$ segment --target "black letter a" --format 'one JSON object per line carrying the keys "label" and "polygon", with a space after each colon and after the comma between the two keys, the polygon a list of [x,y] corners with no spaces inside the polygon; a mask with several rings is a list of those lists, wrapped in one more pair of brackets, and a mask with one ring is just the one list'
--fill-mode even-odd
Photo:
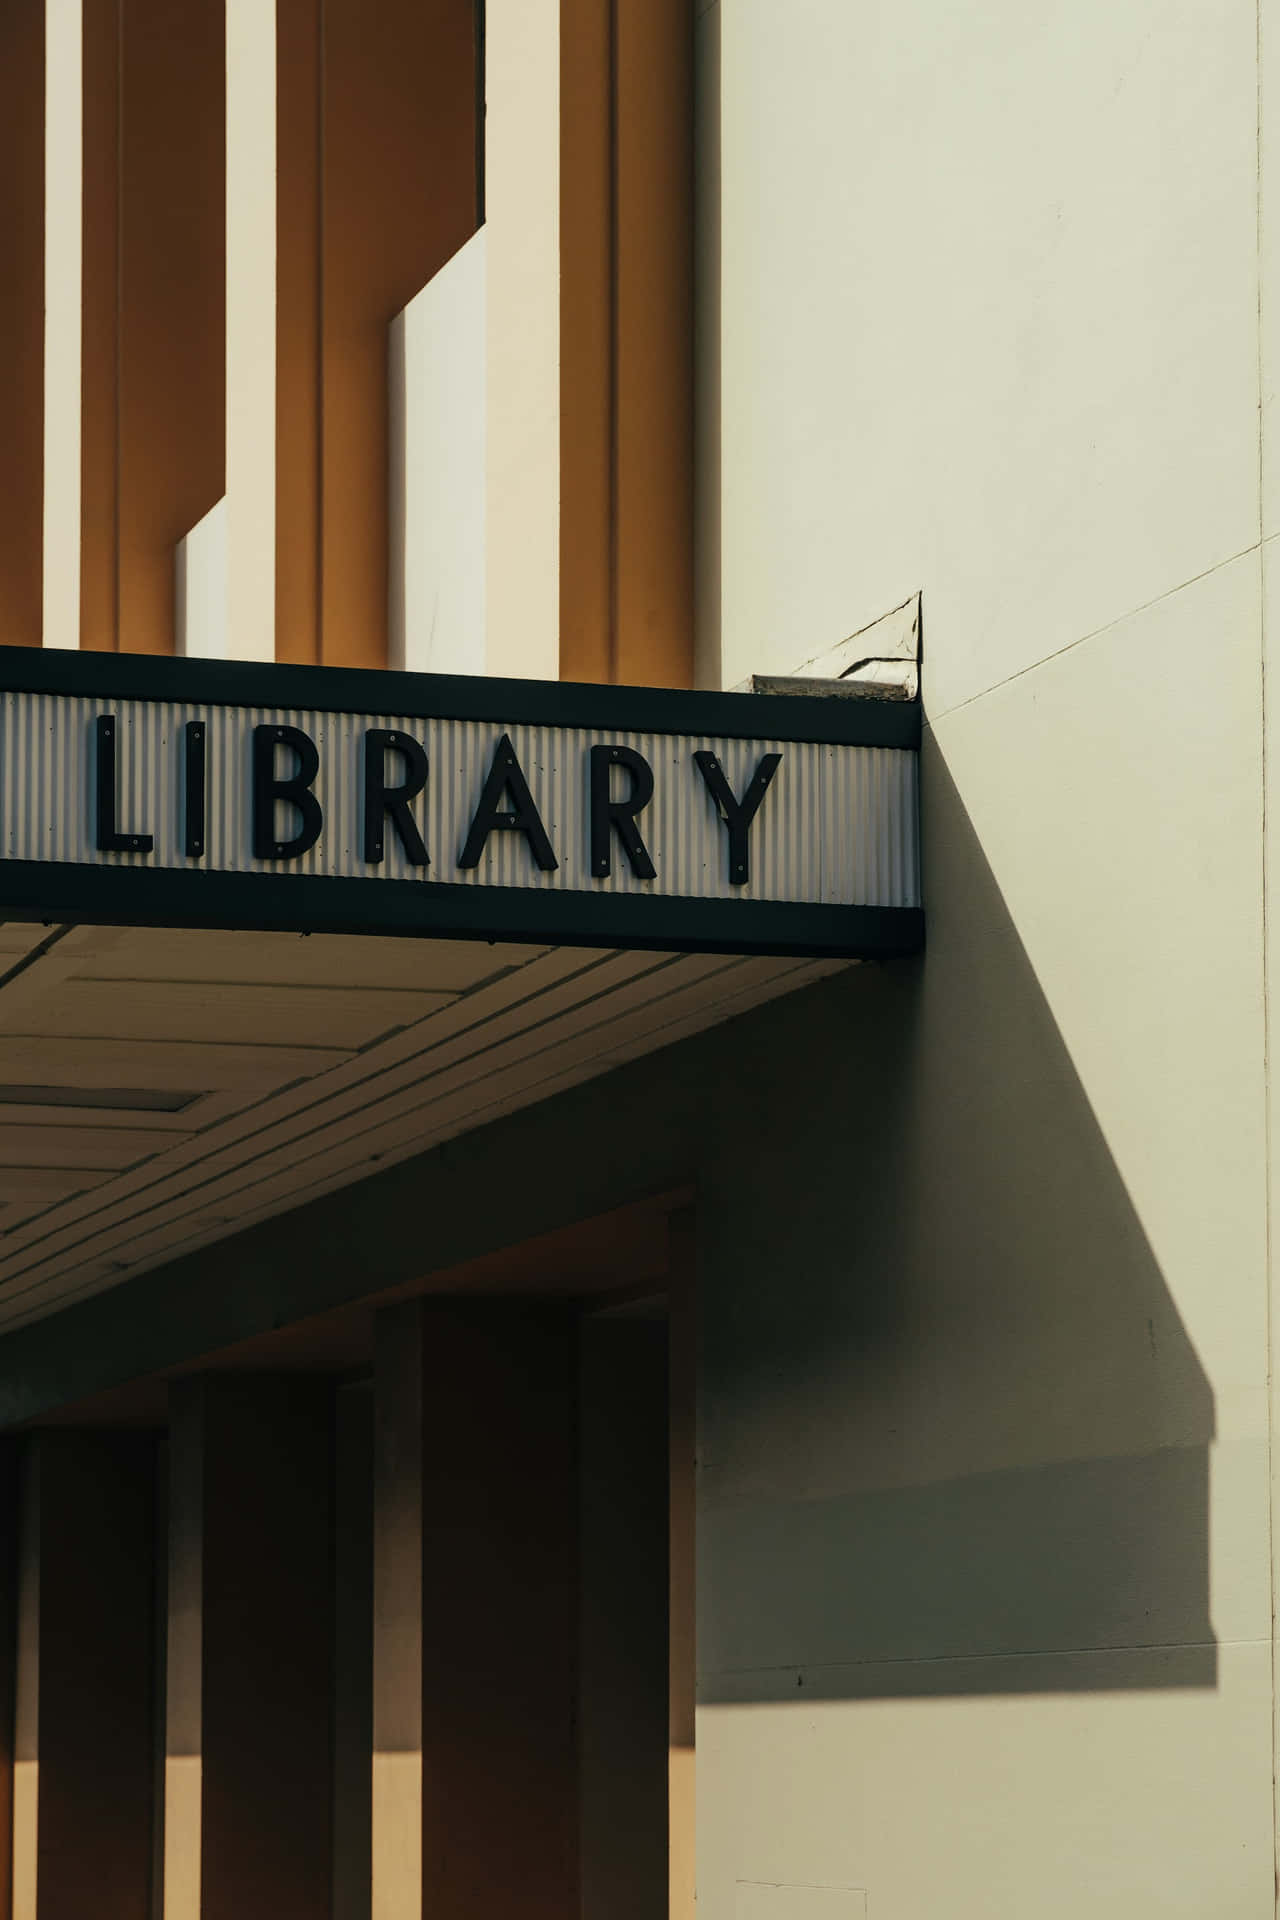
{"label": "black letter a", "polygon": [[[460,869],[478,867],[490,831],[497,830],[520,832],[525,836],[535,863],[543,872],[556,870],[558,863],[508,735],[504,734],[500,740],[458,863]],[[513,810],[499,811],[498,802],[509,793]]]}

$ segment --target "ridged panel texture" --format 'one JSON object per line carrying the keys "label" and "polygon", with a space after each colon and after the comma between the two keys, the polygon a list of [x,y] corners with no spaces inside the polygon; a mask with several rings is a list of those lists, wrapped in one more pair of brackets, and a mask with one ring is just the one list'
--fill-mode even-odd
{"label": "ridged panel texture", "polygon": [[[910,750],[634,733],[597,733],[581,729],[262,708],[239,708],[9,693],[0,702],[0,843],[11,860],[411,879],[577,891],[895,907],[920,905],[916,754]],[[316,743],[321,763],[314,789],[325,814],[318,845],[296,860],[255,861],[252,855],[251,741],[257,724],[300,726]],[[384,863],[376,868],[363,859],[363,736],[373,727],[412,734],[425,745],[431,766],[426,792],[415,806],[432,864],[425,870],[410,865],[388,820]],[[654,796],[637,821],[657,872],[652,882],[636,879],[615,840],[611,876],[595,880],[589,869],[588,749],[595,744],[626,745],[642,754],[654,771]],[[465,872],[455,866],[498,741],[505,731],[510,737],[560,864],[555,872],[539,872],[521,833],[493,832],[478,868]],[[750,883],[733,887],[728,878],[728,836],[692,756],[704,747],[716,753],[735,794],[742,795],[763,754],[777,751],[783,758],[750,831]],[[117,716],[118,828],[155,836],[150,855],[98,853],[94,818],[94,721],[105,711]],[[198,863],[183,854],[183,726],[193,718],[207,725],[207,853]],[[292,812],[280,807],[279,832],[296,832]],[[292,772],[292,755],[280,752],[280,773]]]}

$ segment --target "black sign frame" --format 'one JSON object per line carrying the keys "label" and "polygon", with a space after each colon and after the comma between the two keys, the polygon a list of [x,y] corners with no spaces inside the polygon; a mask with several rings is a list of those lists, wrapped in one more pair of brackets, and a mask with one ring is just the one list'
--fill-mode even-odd
{"label": "black sign frame", "polygon": [[[455,938],[501,942],[785,956],[888,957],[918,952],[924,944],[924,909],[533,889],[492,885],[480,888],[422,879],[205,871],[0,859],[0,916],[38,922]],[[578,728],[607,735],[624,732],[902,749],[918,753],[922,727],[919,702],[818,693],[798,695],[740,694],[38,649],[0,648],[0,693],[48,694],[110,702],[128,700],[351,713]]]}

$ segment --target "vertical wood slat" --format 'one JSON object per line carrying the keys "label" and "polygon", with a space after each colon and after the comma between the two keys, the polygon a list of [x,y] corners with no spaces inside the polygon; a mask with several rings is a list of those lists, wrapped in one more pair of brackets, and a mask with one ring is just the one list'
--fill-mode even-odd
{"label": "vertical wood slat", "polygon": [[83,174],[80,290],[79,644],[87,649],[169,653],[174,647],[174,548],[224,491],[225,133],[224,8],[216,0],[94,0],[83,7]]}
{"label": "vertical wood slat", "polygon": [[120,80],[119,413],[119,645],[129,652],[170,653],[174,643],[174,547],[225,491],[225,57],[224,0],[130,0],[122,15]]}
{"label": "vertical wood slat", "polygon": [[475,230],[477,215],[475,88],[476,22],[471,0],[327,0],[323,12],[321,210],[321,414],[320,491],[323,547],[319,658],[326,663],[383,667],[387,660],[388,460],[388,329],[392,319]]}
{"label": "vertical wood slat", "polygon": [[276,416],[275,589],[277,660],[313,664],[318,658],[321,558],[320,553],[321,363],[321,11],[320,0],[277,0]]}
{"label": "vertical wood slat", "polygon": [[615,680],[677,687],[692,685],[693,639],[692,147],[692,19],[687,0],[647,0],[642,7],[615,0],[615,393]]}
{"label": "vertical wood slat", "polygon": [[693,679],[693,296],[692,24],[684,0],[649,0],[641,7],[610,0],[561,0],[561,675],[565,678],[687,687]]}

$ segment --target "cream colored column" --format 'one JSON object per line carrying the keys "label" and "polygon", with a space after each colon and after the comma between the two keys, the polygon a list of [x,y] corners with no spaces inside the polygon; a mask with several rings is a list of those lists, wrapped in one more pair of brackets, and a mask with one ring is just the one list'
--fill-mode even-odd
{"label": "cream colored column", "polygon": [[479,674],[485,671],[485,259],[489,235],[482,225],[393,320],[389,336],[389,494],[388,665],[413,671]]}
{"label": "cream colored column", "polygon": [[694,677],[697,687],[720,691],[724,683],[721,655],[721,246],[720,161],[721,142],[720,81],[721,12],[718,7],[698,8],[694,28],[694,324],[693,328],[694,460]]}
{"label": "cream colored column", "polygon": [[275,655],[276,314],[277,184],[277,9],[258,0],[226,0],[226,473],[227,657],[271,662]]}
{"label": "cream colored column", "polygon": [[43,588],[43,460],[44,270],[45,238],[42,215],[45,167],[45,0],[8,0],[0,10],[0,228],[5,234],[4,272],[0,276],[0,358],[5,380],[4,432],[0,437],[0,645],[39,646],[41,637]]}
{"label": "cream colored column", "polygon": [[18,1572],[16,1681],[15,1692],[12,1866],[12,1920],[37,1920],[37,1881],[39,1785],[39,1561],[40,1552],[39,1447],[31,1443],[25,1453],[22,1474]]}
{"label": "cream colored column", "polygon": [[669,1421],[670,1443],[668,1847],[670,1920],[694,1920],[696,1901],[696,1329],[694,1215],[690,1212],[673,1219],[669,1305]]}
{"label": "cream colored column", "polygon": [[43,646],[78,649],[80,636],[83,64],[83,0],[47,0],[45,56],[45,279]]}
{"label": "cream colored column", "polygon": [[422,1848],[422,1402],[423,1376],[421,1308],[416,1301],[378,1315],[375,1356],[374,1465],[374,1596],[372,1826],[372,1920],[421,1920],[423,1909]]}
{"label": "cream colored column", "polygon": [[165,1793],[163,1851],[163,1920],[199,1920],[201,1905],[202,1815],[203,1483],[203,1421],[201,1384],[183,1382],[171,1389],[169,1439],[168,1598],[165,1725]]}
{"label": "cream colored column", "polygon": [[487,228],[486,419],[486,670],[491,674],[555,678],[559,671],[560,381],[560,0],[489,0],[486,17],[485,215]]}

